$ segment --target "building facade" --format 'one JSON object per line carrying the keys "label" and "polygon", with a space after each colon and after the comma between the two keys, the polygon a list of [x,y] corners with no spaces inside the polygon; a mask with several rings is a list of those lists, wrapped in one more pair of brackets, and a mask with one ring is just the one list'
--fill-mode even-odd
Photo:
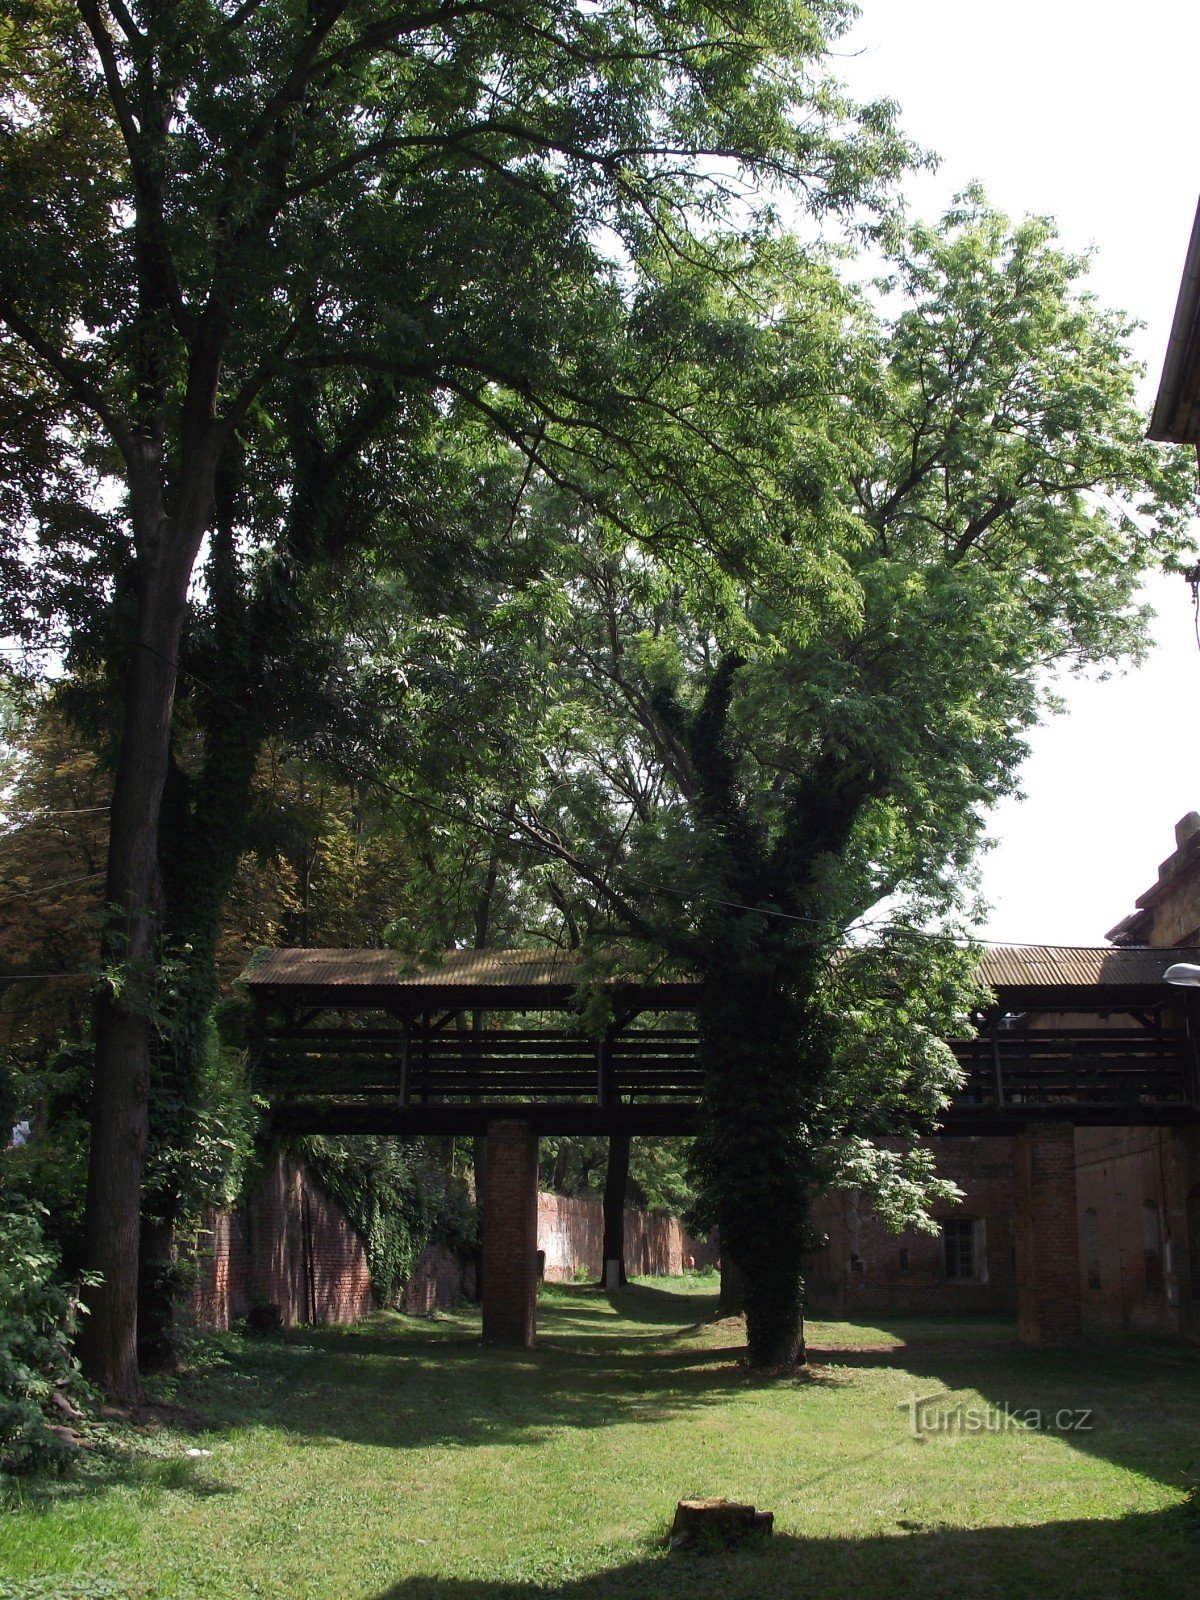
{"label": "building facade", "polygon": [[[1064,1131],[1070,1174],[1047,1168],[1039,1182],[1069,1181],[1073,1190],[1074,1239],[1041,1240],[1042,1252],[1058,1251],[1058,1268],[1046,1281],[1077,1275],[1078,1317],[1084,1327],[1127,1329],[1200,1340],[1200,1126],[1175,1127],[1079,1127]],[[1026,1206],[1017,1138],[942,1138],[929,1141],[939,1174],[956,1182],[965,1195],[961,1203],[937,1209],[938,1233],[889,1234],[856,1194],[830,1194],[819,1200],[815,1219],[829,1244],[810,1258],[807,1278],[809,1309],[819,1315],[966,1313],[1014,1314],[1018,1306],[1017,1244]],[[1191,811],[1176,825],[1176,846],[1136,908],[1105,936],[1118,948],[1200,946],[1200,814]],[[1020,1017],[1013,1024],[1036,1027],[1039,1018]],[[1199,1007],[1188,1017],[1190,1028],[1200,1022]]]}

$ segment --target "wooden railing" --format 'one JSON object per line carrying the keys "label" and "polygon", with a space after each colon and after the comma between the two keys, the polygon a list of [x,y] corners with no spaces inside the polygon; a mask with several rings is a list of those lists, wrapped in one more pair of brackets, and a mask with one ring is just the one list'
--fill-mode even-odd
{"label": "wooden railing", "polygon": [[[278,1107],[385,1104],[394,1110],[427,1107],[572,1103],[613,1111],[625,1106],[684,1108],[695,1104],[703,1088],[696,1035],[691,1031],[626,1030],[600,1042],[565,1030],[492,1029],[479,1032],[396,1027],[295,1027],[271,1033],[255,1064],[256,1087]],[[1045,1111],[1080,1121],[1153,1120],[1156,1114],[1200,1112],[1200,1086],[1190,1045],[1181,1031],[1151,1027],[1127,1029],[996,1030],[951,1045],[967,1076],[947,1119],[955,1128]]]}
{"label": "wooden railing", "polygon": [[968,1041],[953,1041],[953,1050],[968,1079],[954,1101],[962,1109],[974,1105],[1004,1108],[1023,1106],[1182,1106],[1195,1103],[1195,1072],[1185,1034],[1168,1029],[1071,1029],[1018,1032],[997,1030]]}
{"label": "wooden railing", "polygon": [[621,1098],[696,1099],[702,1085],[694,1033],[641,1030],[598,1042],[570,1031],[502,1030],[427,1033],[398,1029],[299,1029],[272,1035],[255,1074],[267,1094],[334,1096],[340,1093],[396,1098],[402,1105],[455,1098],[507,1101],[512,1100],[593,1097],[603,1104]]}

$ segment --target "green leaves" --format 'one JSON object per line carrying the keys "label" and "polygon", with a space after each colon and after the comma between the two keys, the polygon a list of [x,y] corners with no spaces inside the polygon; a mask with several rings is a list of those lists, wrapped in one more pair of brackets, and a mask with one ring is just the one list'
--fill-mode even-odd
{"label": "green leaves", "polygon": [[870,1188],[885,1217],[909,1225],[945,1193],[918,1160],[875,1147],[890,1134],[912,1139],[933,1124],[957,1082],[945,1038],[969,1028],[971,954],[927,927],[958,929],[971,908],[971,865],[987,808],[1014,786],[1027,732],[1045,708],[1045,668],[1111,660],[1138,646],[1137,581],[1148,565],[1177,557],[1195,499],[1191,463],[1143,442],[1123,318],[1101,311],[1080,287],[1085,262],[1062,254],[1046,221],[1009,224],[972,192],[940,225],[892,232],[893,272],[880,302],[847,291],[824,258],[766,237],[721,247],[728,274],[647,255],[626,359],[658,406],[658,428],[636,441],[653,493],[625,496],[623,541],[599,499],[563,531],[561,560],[573,611],[544,645],[546,778],[528,802],[532,842],[576,871],[592,902],[590,927],[600,943],[620,928],[705,975],[705,1127],[695,1151],[702,1194],[744,1270],[755,1359],[782,1359],[794,1337],[809,1192],[820,1181]]}
{"label": "green leaves", "polygon": [[54,1391],[78,1379],[78,1367],[71,1355],[71,1325],[78,1308],[60,1279],[60,1264],[44,1240],[41,1223],[43,1207],[8,1196],[0,1215],[0,1475],[61,1469],[70,1458],[71,1449],[50,1426],[48,1411]]}

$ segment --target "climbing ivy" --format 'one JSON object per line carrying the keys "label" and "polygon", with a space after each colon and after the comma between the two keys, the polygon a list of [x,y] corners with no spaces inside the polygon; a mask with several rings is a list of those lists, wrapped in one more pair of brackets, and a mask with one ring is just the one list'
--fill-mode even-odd
{"label": "climbing ivy", "polygon": [[311,1168],[318,1180],[342,1209],[363,1240],[376,1299],[384,1306],[396,1305],[425,1247],[437,1242],[464,1259],[473,1253],[477,1238],[476,1212],[467,1197],[466,1185],[425,1141],[405,1143],[387,1137],[367,1136],[345,1137],[310,1136],[296,1141],[293,1152]]}

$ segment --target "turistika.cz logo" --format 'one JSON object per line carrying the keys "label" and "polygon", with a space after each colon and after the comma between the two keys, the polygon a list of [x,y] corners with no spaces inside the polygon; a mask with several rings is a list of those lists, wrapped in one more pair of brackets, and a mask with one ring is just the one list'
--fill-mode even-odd
{"label": "turistika.cz logo", "polygon": [[1091,1431],[1093,1425],[1093,1408],[1063,1408],[1051,1410],[1013,1406],[1009,1404],[973,1403],[955,1400],[951,1392],[923,1397],[914,1396],[899,1405],[899,1410],[908,1412],[910,1436],[918,1440],[934,1434],[974,1435],[1018,1430],[1063,1433]]}

